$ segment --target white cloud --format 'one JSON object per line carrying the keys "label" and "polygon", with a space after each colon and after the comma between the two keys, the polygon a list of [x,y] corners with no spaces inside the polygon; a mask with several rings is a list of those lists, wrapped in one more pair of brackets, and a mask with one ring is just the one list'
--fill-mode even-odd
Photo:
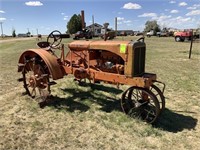
{"label": "white cloud", "polygon": [[68,16],[64,16],[63,20],[66,20],[64,21],[69,20],[69,17]]}
{"label": "white cloud", "polygon": [[200,4],[194,4],[193,6],[189,7],[187,7],[187,9],[192,10],[198,9],[200,6]]}
{"label": "white cloud", "polygon": [[171,15],[166,16],[168,15],[163,15],[158,17],[159,20],[163,20],[166,19],[171,18]]}
{"label": "white cloud", "polygon": [[65,15],[65,13],[61,13],[61,15]]}
{"label": "white cloud", "polygon": [[186,6],[188,4],[185,2],[181,2],[180,1],[179,6]]}
{"label": "white cloud", "polygon": [[193,6],[191,7],[187,7],[187,9],[192,10],[196,9],[197,8]]}
{"label": "white cloud", "polygon": [[171,10],[170,13],[178,13],[180,11],[176,10]]}
{"label": "white cloud", "polygon": [[118,25],[122,25],[123,27],[126,26],[131,26],[132,25],[132,21],[131,20],[127,20],[123,17],[117,17],[117,23]]}
{"label": "white cloud", "polygon": [[118,25],[121,25],[123,23],[121,22],[117,22]]}
{"label": "white cloud", "polygon": [[176,3],[176,1],[171,0],[173,1],[168,2],[172,4]]}
{"label": "white cloud", "polygon": [[175,20],[180,23],[182,23],[190,21],[192,19],[190,17],[186,18],[184,18],[181,16],[177,17],[176,16]]}
{"label": "white cloud", "polygon": [[5,11],[1,10],[0,9],[0,13],[5,13]]}
{"label": "white cloud", "polygon": [[160,24],[166,24],[167,23],[167,19],[168,21],[171,17],[171,15],[162,15],[160,16],[152,17],[153,20],[155,20]]}
{"label": "white cloud", "polygon": [[133,21],[130,20],[127,20],[123,21],[124,23],[129,24]]}
{"label": "white cloud", "polygon": [[191,16],[200,15],[200,10],[192,10],[192,11],[186,14],[186,16]]}
{"label": "white cloud", "polygon": [[123,8],[126,9],[141,9],[142,8],[139,4],[133,3],[126,3],[128,4],[124,4]]}
{"label": "white cloud", "polygon": [[124,18],[122,17],[117,17],[117,20],[120,21],[124,20]]}
{"label": "white cloud", "polygon": [[128,26],[131,26],[132,25],[132,21],[130,20],[125,20],[122,22]]}
{"label": "white cloud", "polygon": [[0,21],[5,21],[7,19],[5,18],[0,18]]}
{"label": "white cloud", "polygon": [[140,17],[156,17],[158,15],[155,13],[144,13],[144,14],[137,16]]}
{"label": "white cloud", "polygon": [[30,6],[42,6],[44,4],[39,1],[28,1],[30,2],[25,2],[25,5]]}
{"label": "white cloud", "polygon": [[192,23],[194,20],[190,17],[185,18],[181,16],[178,16],[178,17],[167,19],[169,20],[165,20],[165,24],[168,24],[166,25],[173,27],[177,27],[175,28],[186,26],[188,22]]}
{"label": "white cloud", "polygon": [[200,7],[200,4],[195,4],[192,6],[196,7]]}

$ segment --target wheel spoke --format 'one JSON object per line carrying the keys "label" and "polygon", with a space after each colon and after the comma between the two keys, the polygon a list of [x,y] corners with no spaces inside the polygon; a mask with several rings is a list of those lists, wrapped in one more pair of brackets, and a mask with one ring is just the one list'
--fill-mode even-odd
{"label": "wheel spoke", "polygon": [[36,96],[36,92],[35,87],[33,87],[30,94],[31,94],[32,97]]}

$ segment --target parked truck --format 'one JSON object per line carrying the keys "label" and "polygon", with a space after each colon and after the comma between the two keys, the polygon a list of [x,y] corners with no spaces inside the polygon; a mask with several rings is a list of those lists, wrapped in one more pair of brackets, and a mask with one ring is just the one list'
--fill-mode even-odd
{"label": "parked truck", "polygon": [[185,30],[183,31],[176,32],[174,33],[175,41],[178,42],[184,42],[187,38],[187,40],[191,40],[191,38],[193,35],[193,34],[192,30]]}
{"label": "parked truck", "polygon": [[149,37],[150,37],[154,35],[154,31],[152,29],[151,31],[147,32],[146,36]]}

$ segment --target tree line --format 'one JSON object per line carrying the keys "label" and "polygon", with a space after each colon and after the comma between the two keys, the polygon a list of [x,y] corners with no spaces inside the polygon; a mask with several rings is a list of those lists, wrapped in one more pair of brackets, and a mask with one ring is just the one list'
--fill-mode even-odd
{"label": "tree line", "polygon": [[[78,31],[82,30],[82,26],[81,17],[80,13],[79,15],[74,14],[70,19],[68,23],[67,24],[67,33],[72,34],[76,33]],[[160,26],[156,23],[158,22],[154,20],[152,21],[147,21],[145,24],[144,32],[148,32],[152,30],[154,31],[154,34],[156,34],[156,33],[161,31]]]}

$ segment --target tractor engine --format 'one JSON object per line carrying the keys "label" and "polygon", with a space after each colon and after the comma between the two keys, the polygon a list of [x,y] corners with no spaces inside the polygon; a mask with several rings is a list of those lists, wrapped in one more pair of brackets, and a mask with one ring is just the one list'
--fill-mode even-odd
{"label": "tractor engine", "polygon": [[98,53],[99,53],[99,58],[97,58],[97,64],[95,65],[96,67],[97,68],[102,71],[107,72],[119,74],[124,74],[124,60],[122,58],[115,54],[111,52],[107,51],[100,50]]}
{"label": "tractor engine", "polygon": [[[76,71],[75,77],[80,78],[84,78],[86,77],[88,72],[86,71],[88,68],[91,69],[101,72],[111,73],[115,74],[124,75],[128,77],[132,77],[141,76],[144,74],[145,70],[145,59],[146,47],[144,42],[138,41],[132,42],[134,41],[75,41],[71,43],[68,46],[70,50],[66,57],[67,62],[70,62],[69,65],[72,65],[73,68],[77,68],[78,72]],[[72,60],[74,61],[69,61]],[[78,75],[81,74],[83,75]]]}

